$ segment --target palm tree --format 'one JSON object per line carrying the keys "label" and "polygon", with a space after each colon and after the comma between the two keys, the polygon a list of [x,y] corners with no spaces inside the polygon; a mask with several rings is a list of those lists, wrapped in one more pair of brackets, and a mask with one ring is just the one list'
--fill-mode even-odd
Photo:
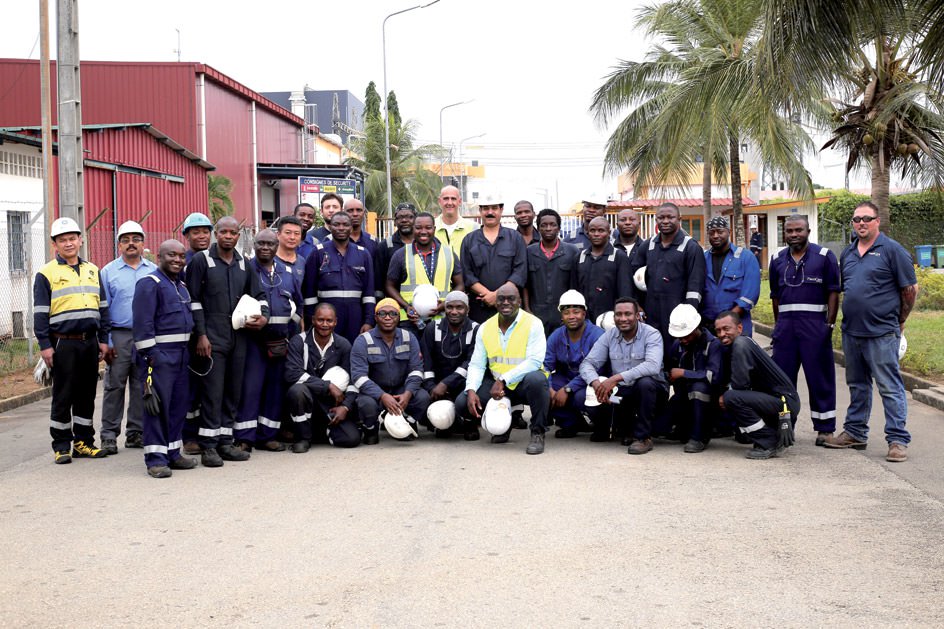
{"label": "palm tree", "polygon": [[790,120],[787,109],[767,97],[771,88],[757,74],[754,47],[763,25],[762,0],[672,0],[661,5],[642,9],[637,16],[649,35],[659,39],[643,62],[622,61],[595,93],[591,107],[599,123],[605,125],[625,109],[632,108],[611,134],[606,151],[606,166],[610,172],[628,169],[641,185],[685,185],[698,161],[703,160],[703,189],[711,190],[708,172],[723,179],[727,168],[732,189],[734,241],[745,243],[740,188],[740,140],[748,139],[758,145],[763,160],[785,173],[794,191],[807,197],[812,195],[812,183],[800,157],[812,145],[801,127]]}
{"label": "palm tree", "polygon": [[224,176],[223,175],[208,175],[208,189],[210,216],[214,224],[221,218],[225,216],[231,216],[234,211],[234,205],[230,195],[232,188],[232,183],[230,179]]}

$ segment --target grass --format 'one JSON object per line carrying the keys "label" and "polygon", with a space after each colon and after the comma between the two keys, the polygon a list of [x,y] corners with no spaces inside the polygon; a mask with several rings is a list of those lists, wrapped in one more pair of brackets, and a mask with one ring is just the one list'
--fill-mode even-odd
{"label": "grass", "polygon": [[4,339],[0,341],[0,375],[7,374],[34,367],[39,355],[38,343],[31,339],[33,347],[33,359],[31,363],[28,352],[27,339]]}

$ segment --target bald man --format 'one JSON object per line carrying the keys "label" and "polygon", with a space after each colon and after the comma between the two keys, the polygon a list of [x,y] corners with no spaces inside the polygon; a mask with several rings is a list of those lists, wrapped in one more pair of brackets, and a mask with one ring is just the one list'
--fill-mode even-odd
{"label": "bald man", "polygon": [[357,197],[346,200],[343,206],[343,211],[347,213],[351,218],[352,226],[351,232],[349,237],[350,241],[362,247],[367,250],[371,257],[372,262],[377,258],[378,245],[377,241],[364,229],[366,212],[364,204]]}
{"label": "bald man", "polygon": [[472,220],[462,217],[460,213],[462,202],[461,194],[458,188],[450,185],[442,188],[437,201],[442,212],[435,222],[435,238],[450,247],[461,258],[461,247],[463,239],[469,234],[479,228],[478,223]]}

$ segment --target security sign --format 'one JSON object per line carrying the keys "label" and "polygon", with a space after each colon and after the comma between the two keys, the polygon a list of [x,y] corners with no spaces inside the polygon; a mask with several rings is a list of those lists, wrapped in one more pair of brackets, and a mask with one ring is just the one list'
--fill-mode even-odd
{"label": "security sign", "polygon": [[346,179],[330,179],[306,177],[298,177],[298,195],[299,203],[308,203],[316,207],[320,207],[321,198],[324,194],[333,193],[342,197],[345,201],[350,198],[354,198],[356,194],[356,181]]}

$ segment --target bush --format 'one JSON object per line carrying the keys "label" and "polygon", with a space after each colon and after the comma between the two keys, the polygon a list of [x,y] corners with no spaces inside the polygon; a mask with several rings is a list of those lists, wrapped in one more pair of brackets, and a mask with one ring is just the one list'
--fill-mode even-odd
{"label": "bush", "polygon": [[915,306],[915,310],[920,311],[935,311],[944,310],[944,274],[934,272],[930,269],[917,268],[916,271],[919,289],[918,295]]}

